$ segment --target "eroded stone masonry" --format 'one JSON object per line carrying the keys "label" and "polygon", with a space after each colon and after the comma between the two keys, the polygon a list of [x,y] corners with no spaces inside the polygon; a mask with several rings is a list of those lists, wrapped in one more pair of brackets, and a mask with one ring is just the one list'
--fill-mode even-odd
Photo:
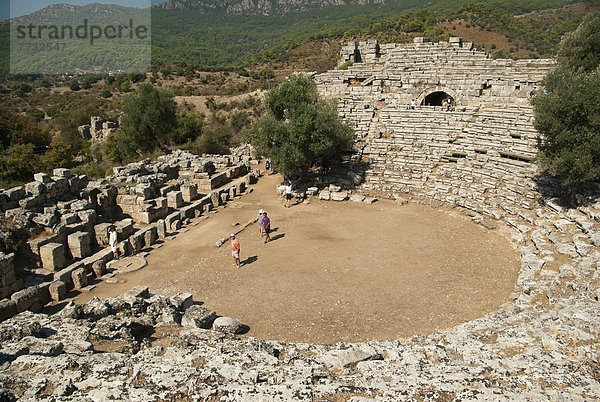
{"label": "eroded stone masonry", "polygon": [[[373,41],[349,45],[342,50],[340,65],[352,60],[351,67],[315,76],[322,94],[339,98],[339,111],[357,129],[356,158],[365,168],[359,191],[364,195],[402,198],[414,202],[443,203],[463,208],[475,221],[485,223],[504,222],[513,229],[521,251],[521,270],[511,298],[500,310],[443,332],[401,340],[380,340],[357,344],[315,345],[264,341],[236,335],[242,324],[228,318],[217,323],[213,312],[204,311],[186,295],[151,296],[142,288],[118,298],[94,300],[83,306],[70,305],[54,316],[24,312],[0,324],[3,397],[8,401],[16,395],[25,400],[353,400],[593,400],[600,396],[600,269],[600,204],[597,200],[598,189],[591,187],[577,196],[579,207],[568,209],[559,206],[559,188],[533,165],[536,136],[529,98],[553,63],[549,60],[496,60],[453,37],[449,43],[428,43],[420,39],[409,45],[381,45]],[[162,202],[153,202],[140,182],[142,214],[162,208]],[[134,194],[99,189],[99,205],[111,205],[112,200]],[[337,193],[354,180],[344,180],[334,186]],[[180,197],[167,194],[167,201],[178,205]],[[329,190],[317,188],[325,199],[329,198]],[[55,242],[72,250],[68,241]]]}

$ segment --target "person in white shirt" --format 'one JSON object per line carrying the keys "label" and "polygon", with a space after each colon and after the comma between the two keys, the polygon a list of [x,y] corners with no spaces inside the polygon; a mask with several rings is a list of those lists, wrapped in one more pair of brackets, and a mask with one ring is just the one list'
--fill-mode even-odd
{"label": "person in white shirt", "polygon": [[287,208],[289,208],[291,203],[292,195],[292,184],[293,183],[289,182],[288,183],[285,187],[285,202],[284,206]]}
{"label": "person in white shirt", "polygon": [[115,227],[111,226],[109,229],[109,243],[114,259],[118,259],[119,258],[118,245],[118,235]]}

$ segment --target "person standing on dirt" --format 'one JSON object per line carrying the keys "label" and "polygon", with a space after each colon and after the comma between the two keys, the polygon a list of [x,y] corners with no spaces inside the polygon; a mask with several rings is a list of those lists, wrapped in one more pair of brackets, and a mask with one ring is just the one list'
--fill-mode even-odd
{"label": "person standing on dirt", "polygon": [[262,239],[262,237],[264,232],[263,221],[263,216],[264,210],[262,209],[260,209],[258,213],[257,221],[259,228],[259,232]]}
{"label": "person standing on dirt", "polygon": [[235,234],[231,233],[230,236],[232,251],[232,256],[234,260],[234,263],[237,268],[241,268],[240,259],[240,244],[235,235]]}
{"label": "person standing on dirt", "polygon": [[266,174],[268,175],[270,172],[271,165],[269,160],[267,159],[265,162],[265,166]]}
{"label": "person standing on dirt", "polygon": [[118,240],[118,235],[115,227],[114,226],[110,226],[109,231],[109,245],[110,245],[114,260],[115,259],[119,259],[118,244],[117,246]]}
{"label": "person standing on dirt", "polygon": [[285,202],[284,206],[287,208],[289,208],[291,203],[292,197],[292,185],[291,181],[288,181],[287,185],[285,187]]}
{"label": "person standing on dirt", "polygon": [[270,219],[267,215],[267,211],[263,212],[263,227],[265,235],[265,239],[264,243],[266,243],[271,240],[270,237],[270,223],[271,223]]}

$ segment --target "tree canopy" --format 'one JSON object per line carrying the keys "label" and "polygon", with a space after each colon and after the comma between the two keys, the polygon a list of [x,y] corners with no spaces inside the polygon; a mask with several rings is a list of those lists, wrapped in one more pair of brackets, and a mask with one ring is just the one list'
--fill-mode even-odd
{"label": "tree canopy", "polygon": [[151,151],[157,148],[161,148],[167,143],[169,134],[176,126],[176,106],[171,93],[167,90],[160,88],[155,88],[151,83],[144,83],[139,86],[137,93],[124,96],[122,109],[123,115],[121,124],[121,128],[127,135],[131,137],[140,151]]}
{"label": "tree canopy", "polygon": [[120,128],[116,133],[109,137],[106,146],[107,153],[112,160],[121,161],[133,158],[137,154],[149,153],[157,149],[164,149],[169,142],[170,134],[177,127],[176,105],[170,92],[161,88],[155,88],[150,82],[139,85],[137,93],[124,96],[122,108],[123,115]]}
{"label": "tree canopy", "polygon": [[270,158],[275,167],[286,177],[291,177],[300,172],[304,180],[309,169],[316,165],[327,166],[338,156],[349,149],[353,140],[353,130],[343,122],[337,112],[335,100],[319,100],[316,84],[307,74],[294,74],[277,87],[269,91],[264,101],[265,113],[261,118],[254,122],[245,135],[260,155]]}
{"label": "tree canopy", "polygon": [[544,90],[535,95],[533,99],[535,118],[535,126],[542,136],[538,139],[539,159],[542,167],[560,178],[563,184],[574,188],[584,182],[600,179],[600,108],[598,96],[600,92],[600,13],[589,14],[579,27],[573,32],[565,36],[561,43],[557,57],[558,66],[543,79]]}

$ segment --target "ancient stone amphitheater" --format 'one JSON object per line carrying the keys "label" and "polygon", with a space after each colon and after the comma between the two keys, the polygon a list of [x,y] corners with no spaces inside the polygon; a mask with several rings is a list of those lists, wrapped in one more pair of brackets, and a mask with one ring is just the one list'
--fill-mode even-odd
{"label": "ancient stone amphitheater", "polygon": [[[356,152],[366,167],[361,192],[379,196],[401,196],[416,202],[443,203],[462,208],[477,222],[499,220],[509,225],[520,242],[521,270],[511,298],[500,310],[442,332],[400,340],[375,340],[358,344],[319,345],[259,340],[232,334],[237,329],[226,326],[211,330],[179,325],[192,308],[189,296],[151,296],[142,288],[118,298],[95,300],[83,306],[69,305],[58,314],[49,316],[26,311],[0,324],[3,399],[44,400],[265,400],[483,400],[591,400],[600,398],[600,315],[599,232],[600,207],[592,193],[578,194],[578,208],[560,207],[558,186],[534,166],[536,136],[529,97],[540,88],[540,80],[553,65],[551,60],[496,60],[453,37],[450,41],[434,44],[418,39],[410,45],[382,45],[372,41],[344,46],[340,63],[350,67],[315,76],[322,95],[340,98],[339,112],[356,127]],[[120,344],[102,349],[90,342],[92,335]]]}

